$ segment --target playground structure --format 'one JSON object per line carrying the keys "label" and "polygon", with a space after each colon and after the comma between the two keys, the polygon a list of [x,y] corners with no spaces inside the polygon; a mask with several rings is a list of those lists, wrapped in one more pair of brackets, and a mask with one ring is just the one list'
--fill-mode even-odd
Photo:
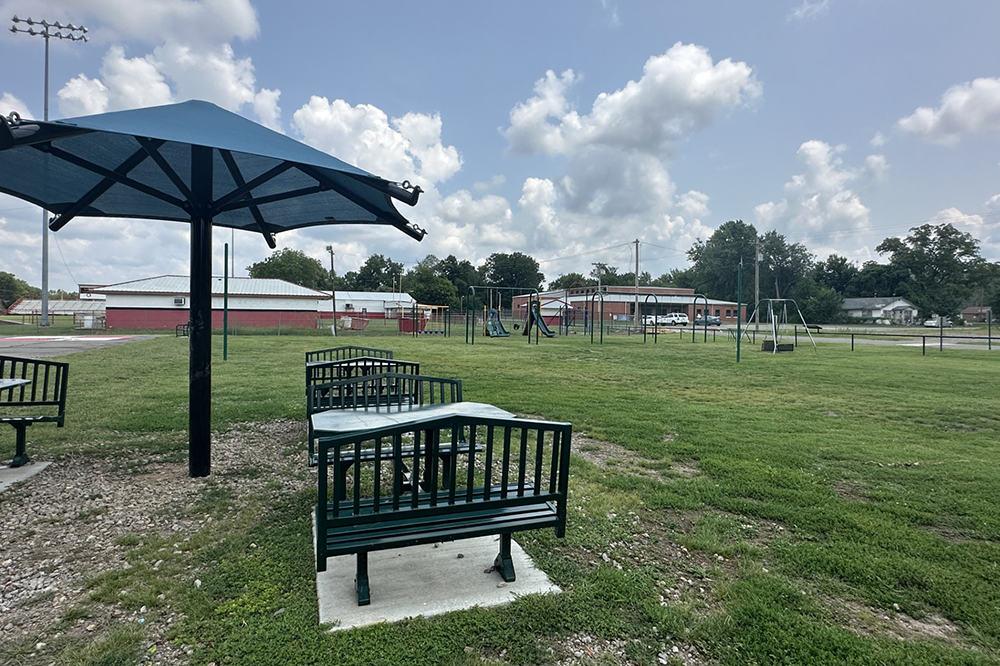
{"label": "playground structure", "polygon": [[509,337],[510,333],[505,327],[503,323],[498,309],[484,306],[484,310],[485,334],[491,337]]}
{"label": "playground structure", "polygon": [[[813,346],[814,351],[818,351],[809,326],[805,321],[801,311],[793,299],[762,299],[755,306],[753,313],[749,316],[748,321],[752,320],[760,309],[762,303],[766,303],[767,311],[767,319],[770,323],[770,335],[766,335],[761,347],[761,352],[769,352],[773,354],[794,351],[795,343],[782,343],[782,327],[788,325],[788,303],[792,304]],[[775,306],[780,304],[780,313],[778,307]]]}
{"label": "playground structure", "polygon": [[540,300],[529,300],[526,321],[522,335],[529,336],[532,326],[536,327],[536,330],[546,337],[551,338],[555,336],[542,317],[540,313]]}
{"label": "playground structure", "polygon": [[539,343],[540,333],[553,338],[553,332],[545,325],[542,331],[543,320],[538,315],[532,322],[532,313],[538,314],[540,299],[538,289],[478,285],[469,285],[465,307],[466,343],[475,345],[476,323],[476,289],[488,292],[483,314],[483,335],[494,338],[510,337],[510,333],[503,324],[500,314],[502,310],[502,292],[511,292],[511,301],[516,296],[528,295],[528,313],[524,322],[524,335],[530,345],[531,341],[530,331],[533,324],[540,324],[535,326],[535,345]]}
{"label": "playground structure", "polygon": [[401,313],[398,323],[399,331],[405,333],[410,333],[414,338],[423,335],[441,335],[449,338],[451,334],[451,326],[450,307],[445,305],[431,305],[414,303],[409,313]]}

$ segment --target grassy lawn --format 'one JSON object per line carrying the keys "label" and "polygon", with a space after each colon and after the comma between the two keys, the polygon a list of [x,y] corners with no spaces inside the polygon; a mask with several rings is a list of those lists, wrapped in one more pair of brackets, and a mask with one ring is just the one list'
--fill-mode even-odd
{"label": "grassy lawn", "polygon": [[[318,626],[309,514],[314,498],[309,489],[233,503],[227,479],[215,479],[197,509],[213,517],[183,548],[165,556],[161,537],[139,532],[124,541],[131,568],[92,580],[92,604],[149,606],[151,621],[179,612],[169,637],[192,648],[194,664],[535,664],[567,659],[579,664],[653,664],[675,644],[713,664],[1000,664],[1000,356],[979,349],[921,353],[919,348],[820,343],[818,354],[807,343],[793,354],[765,355],[747,345],[737,366],[731,342],[690,344],[690,336],[662,335],[657,345],[621,335],[594,346],[583,336],[560,337],[530,346],[520,336],[465,345],[462,329],[453,338],[240,336],[229,339],[229,361],[221,362],[221,337],[213,367],[214,425],[304,418],[303,352],[340,342],[393,348],[398,358],[420,361],[424,374],[462,377],[466,399],[493,403],[516,413],[573,422],[575,440],[568,536],[558,541],[548,532],[522,534],[517,539],[565,593],[556,597],[525,597],[506,608],[463,612],[332,634]],[[68,356],[72,365],[66,428],[32,427],[28,451],[38,459],[83,456],[122,466],[121,450],[179,461],[186,453],[187,339],[165,338]],[[146,663],[141,629],[111,625],[76,646],[65,664]],[[307,474],[302,439],[279,447],[295,464],[246,471],[258,475]],[[588,649],[577,659],[568,645],[583,635],[599,646],[615,640],[625,656]],[[13,455],[12,434],[0,443],[0,460]],[[21,664],[52,663],[50,658],[19,657]]]}

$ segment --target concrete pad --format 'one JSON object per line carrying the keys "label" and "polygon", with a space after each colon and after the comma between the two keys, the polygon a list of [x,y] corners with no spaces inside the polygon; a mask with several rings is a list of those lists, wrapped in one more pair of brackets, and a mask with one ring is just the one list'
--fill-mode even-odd
{"label": "concrete pad", "polygon": [[512,540],[512,556],[517,580],[506,584],[497,572],[488,573],[499,550],[499,536],[488,536],[473,539],[373,552],[369,553],[369,578],[371,589],[371,605],[358,606],[355,587],[356,557],[352,555],[329,558],[327,571],[316,573],[320,623],[334,623],[333,630],[349,629],[384,622],[395,622],[409,617],[434,615],[477,607],[489,607],[507,604],[519,596],[534,593],[556,593],[561,592],[533,562],[520,546]]}
{"label": "concrete pad", "polygon": [[14,484],[25,480],[37,474],[46,468],[51,462],[31,462],[20,467],[14,468],[5,465],[0,467],[0,494]]}

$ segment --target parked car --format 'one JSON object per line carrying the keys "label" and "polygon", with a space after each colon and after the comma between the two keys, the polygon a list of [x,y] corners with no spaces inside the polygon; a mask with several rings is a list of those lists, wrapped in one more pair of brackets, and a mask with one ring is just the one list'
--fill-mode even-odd
{"label": "parked car", "polygon": [[657,315],[657,325],[679,325],[684,326],[688,325],[690,321],[686,313],[675,312],[664,315]]}
{"label": "parked car", "polygon": [[721,318],[717,316],[708,315],[706,316],[701,316],[697,317],[694,321],[694,326],[721,326]]}
{"label": "parked car", "polygon": [[642,318],[642,325],[652,326],[657,324],[657,317],[654,315],[644,315]]}
{"label": "parked car", "polygon": [[952,327],[952,321],[948,318],[939,318],[937,315],[931,318],[924,321],[924,326],[930,328],[937,328],[941,327],[948,328]]}

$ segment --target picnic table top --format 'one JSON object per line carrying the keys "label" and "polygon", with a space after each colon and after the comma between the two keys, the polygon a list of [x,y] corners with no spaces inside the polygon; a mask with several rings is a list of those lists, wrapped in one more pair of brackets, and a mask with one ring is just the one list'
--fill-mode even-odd
{"label": "picnic table top", "polygon": [[390,406],[390,408],[380,407],[379,411],[359,409],[335,409],[313,414],[311,418],[314,432],[318,435],[328,435],[404,425],[418,424],[422,421],[451,416],[473,416],[491,418],[513,418],[514,414],[490,404],[474,402],[455,402],[418,405]]}
{"label": "picnic table top", "polygon": [[0,390],[8,389],[24,385],[31,383],[31,379],[13,378],[0,378]]}

